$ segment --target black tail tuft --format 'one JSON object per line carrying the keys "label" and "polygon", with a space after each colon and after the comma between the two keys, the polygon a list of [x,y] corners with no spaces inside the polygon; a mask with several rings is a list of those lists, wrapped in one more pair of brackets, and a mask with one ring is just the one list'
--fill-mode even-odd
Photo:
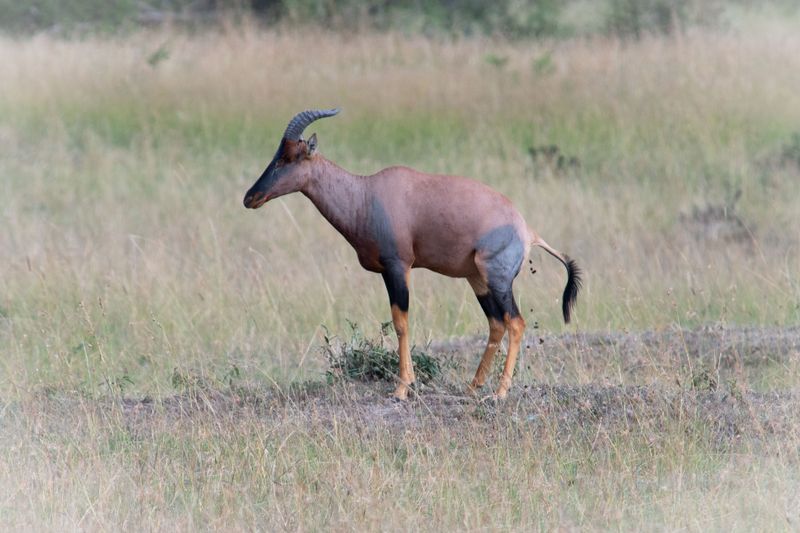
{"label": "black tail tuft", "polygon": [[578,292],[582,285],[582,273],[576,262],[568,257],[565,257],[566,261],[566,267],[568,275],[568,280],[563,294],[562,303],[562,307],[565,323],[569,323],[571,312],[576,302]]}

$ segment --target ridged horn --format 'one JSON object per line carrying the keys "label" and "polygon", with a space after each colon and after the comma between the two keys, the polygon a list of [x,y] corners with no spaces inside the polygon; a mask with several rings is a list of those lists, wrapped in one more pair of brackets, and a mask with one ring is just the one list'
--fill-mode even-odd
{"label": "ridged horn", "polygon": [[289,123],[284,134],[284,138],[288,140],[296,141],[300,140],[303,132],[308,125],[319,119],[333,116],[339,113],[340,109],[336,108],[328,110],[308,110],[298,113]]}

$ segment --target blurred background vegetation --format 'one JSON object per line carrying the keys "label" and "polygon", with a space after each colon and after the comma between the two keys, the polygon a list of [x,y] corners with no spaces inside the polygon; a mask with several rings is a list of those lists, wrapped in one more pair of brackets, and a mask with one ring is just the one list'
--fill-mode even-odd
{"label": "blurred background vegetation", "polygon": [[[440,530],[785,530],[799,522],[800,236],[800,12],[796,1],[617,0],[375,1],[0,0],[0,487],[0,522],[6,531],[114,530],[145,523],[152,530],[404,530],[417,524]],[[381,278],[360,268],[352,249],[301,194],[289,195],[256,212],[244,210],[241,197],[265,168],[289,119],[300,109],[341,106],[342,115],[313,124],[324,156],[356,174],[369,174],[392,164],[476,178],[510,197],[532,227],[578,260],[586,275],[574,322],[565,327],[558,312],[565,272],[538,250],[514,285],[528,328],[507,408],[458,399],[480,356],[488,327],[469,284],[419,269],[411,277],[410,337],[446,374],[407,408],[389,403],[390,384],[327,386],[325,377],[363,373],[364,352],[383,369],[393,363],[388,301]]]}
{"label": "blurred background vegetation", "polygon": [[479,0],[130,0],[0,0],[0,30],[14,34],[42,31],[70,35],[86,33],[126,31],[143,26],[175,24],[196,28],[244,18],[257,20],[264,25],[318,25],[333,30],[392,30],[438,37],[484,35],[516,39],[533,38],[563,38],[598,35],[607,35],[637,39],[646,34],[671,34],[695,27],[729,27],[764,12],[783,17],[795,17],[800,9],[800,1],[788,0],[497,0],[490,2]]}

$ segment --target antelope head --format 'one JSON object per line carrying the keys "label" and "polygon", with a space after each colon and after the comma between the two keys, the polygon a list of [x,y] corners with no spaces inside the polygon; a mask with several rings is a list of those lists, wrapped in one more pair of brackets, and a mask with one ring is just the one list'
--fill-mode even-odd
{"label": "antelope head", "polygon": [[257,209],[271,199],[300,190],[309,178],[317,145],[316,133],[307,140],[302,139],[302,133],[308,125],[319,119],[336,115],[339,111],[339,108],[328,110],[308,110],[297,114],[289,123],[277,150],[272,160],[259,178],[246,194],[243,203],[246,208]]}

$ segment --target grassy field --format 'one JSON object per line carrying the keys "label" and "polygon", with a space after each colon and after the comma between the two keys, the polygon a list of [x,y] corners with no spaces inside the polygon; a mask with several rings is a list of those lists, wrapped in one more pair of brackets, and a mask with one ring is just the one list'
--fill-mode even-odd
{"label": "grassy field", "polygon": [[[800,77],[800,38],[790,26],[767,22],[741,34],[693,31],[671,38],[512,43],[480,39],[441,41],[397,35],[340,35],[307,31],[262,32],[248,25],[192,35],[168,31],[65,41],[42,36],[0,40],[0,487],[0,522],[19,529],[388,529],[794,529],[798,528],[800,337],[792,326],[800,316]],[[564,269],[548,256],[534,252],[535,276],[523,271],[515,286],[530,331],[509,401],[499,407],[465,397],[462,388],[476,367],[485,320],[467,283],[416,270],[412,276],[411,337],[453,364],[408,406],[388,401],[391,384],[324,384],[323,333],[349,336],[348,319],[375,337],[390,311],[381,278],[361,270],[351,249],[301,195],[285,197],[254,213],[241,207],[241,198],[272,156],[287,121],[302,108],[342,106],[342,115],[315,124],[322,154],[355,173],[370,173],[392,164],[475,177],[508,194],[538,233],[577,260],[587,274],[574,325],[565,328],[558,317]]]}

